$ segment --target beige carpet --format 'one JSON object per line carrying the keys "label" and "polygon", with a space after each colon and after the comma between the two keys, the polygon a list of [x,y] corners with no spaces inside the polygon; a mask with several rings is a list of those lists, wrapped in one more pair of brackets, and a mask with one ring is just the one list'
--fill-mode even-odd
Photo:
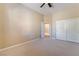
{"label": "beige carpet", "polygon": [[74,43],[65,41],[57,40],[52,39],[52,40],[47,38],[45,39],[39,39],[27,44],[27,43],[21,46],[8,49],[4,51],[0,52],[0,55],[8,56],[6,55],[11,56],[61,56],[59,55],[64,56],[69,56],[70,54],[70,56],[74,55],[72,56],[77,55],[79,56],[79,44],[78,43]]}

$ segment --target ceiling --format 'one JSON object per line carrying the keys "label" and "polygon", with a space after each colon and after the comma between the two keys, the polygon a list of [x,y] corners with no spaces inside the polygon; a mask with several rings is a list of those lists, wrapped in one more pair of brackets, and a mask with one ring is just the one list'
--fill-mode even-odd
{"label": "ceiling", "polygon": [[79,8],[79,3],[50,3],[54,6],[50,8],[49,8],[47,4],[45,5],[41,8],[39,7],[43,4],[41,3],[24,3],[23,5],[32,9],[44,15],[50,15],[54,12],[62,10],[73,7],[74,9],[74,7],[77,8],[75,7]]}

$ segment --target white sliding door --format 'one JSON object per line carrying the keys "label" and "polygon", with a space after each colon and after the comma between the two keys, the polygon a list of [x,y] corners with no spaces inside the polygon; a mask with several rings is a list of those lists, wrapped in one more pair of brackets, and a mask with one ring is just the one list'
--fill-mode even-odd
{"label": "white sliding door", "polygon": [[73,43],[76,39],[76,33],[77,35],[76,30],[76,19],[69,19],[69,21],[68,19],[66,23],[67,23],[66,31],[67,33],[66,32],[67,37],[67,41],[73,41]]}
{"label": "white sliding door", "polygon": [[61,21],[56,21],[56,39],[65,40],[66,40],[66,20],[59,20]]}
{"label": "white sliding door", "polygon": [[76,27],[75,25],[76,31],[73,31],[77,34],[75,34],[76,38],[74,41],[75,42],[79,42],[79,18],[77,18],[76,21]]}
{"label": "white sliding door", "polygon": [[72,19],[68,19],[64,20],[56,21],[56,39],[65,40],[75,42],[79,42],[79,19],[78,18],[74,18]]}

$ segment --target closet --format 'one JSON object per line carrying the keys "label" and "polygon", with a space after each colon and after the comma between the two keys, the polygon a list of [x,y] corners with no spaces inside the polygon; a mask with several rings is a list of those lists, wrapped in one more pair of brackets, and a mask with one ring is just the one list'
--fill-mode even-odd
{"label": "closet", "polygon": [[79,42],[79,18],[70,18],[72,19],[68,19],[60,20],[56,21],[56,25],[55,23],[56,27],[56,39],[61,40],[63,40],[75,42]]}

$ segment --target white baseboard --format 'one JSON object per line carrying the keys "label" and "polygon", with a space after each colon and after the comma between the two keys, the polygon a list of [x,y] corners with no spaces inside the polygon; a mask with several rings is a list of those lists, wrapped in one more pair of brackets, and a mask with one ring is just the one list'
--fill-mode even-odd
{"label": "white baseboard", "polygon": [[21,43],[14,45],[4,48],[0,49],[0,52],[7,50],[11,48],[12,48],[24,45],[25,44],[31,43],[32,42],[37,40],[39,39],[35,39]]}

